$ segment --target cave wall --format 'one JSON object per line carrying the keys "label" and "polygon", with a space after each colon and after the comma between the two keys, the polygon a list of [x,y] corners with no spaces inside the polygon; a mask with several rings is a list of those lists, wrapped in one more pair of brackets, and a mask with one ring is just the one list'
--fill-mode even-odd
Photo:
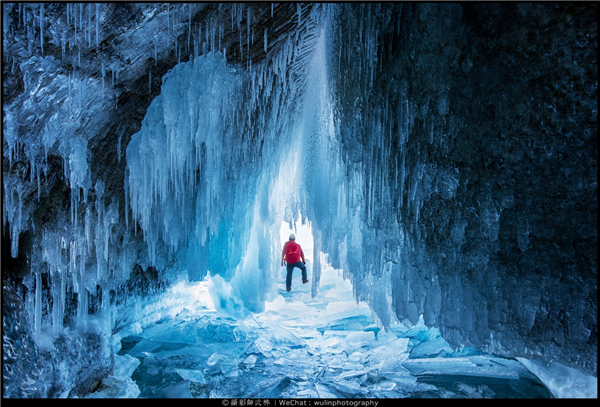
{"label": "cave wall", "polygon": [[[150,265],[142,231],[133,223],[125,191],[126,146],[138,130],[153,99],[161,93],[162,77],[177,64],[209,52],[222,52],[230,64],[244,70],[263,60],[268,52],[277,53],[301,20],[311,13],[312,5],[302,7],[296,4],[154,3],[2,3],[3,44],[2,74],[3,78],[3,200],[2,267],[3,299],[11,302],[3,310],[4,323],[3,352],[10,355],[3,365],[4,391],[11,397],[44,397],[77,396],[89,393],[113,366],[106,332],[86,334],[87,315],[113,307],[134,306],[135,299],[160,293],[168,283],[163,269]],[[159,256],[166,262],[177,260],[164,246]],[[41,331],[51,331],[43,348],[37,349]],[[98,357],[101,362],[93,364],[88,358]],[[69,357],[81,361],[70,366]],[[49,378],[49,383],[40,383],[39,377]],[[37,384],[28,387],[30,379]]]}
{"label": "cave wall", "polygon": [[[46,244],[55,245],[62,241],[90,240],[80,232],[84,226],[91,229],[95,244],[110,242],[112,259],[99,259],[94,247],[82,260],[90,270],[101,266],[115,281],[111,288],[125,280],[138,262],[146,270],[141,236],[127,222],[128,209],[125,194],[125,151],[132,135],[140,129],[142,120],[151,101],[160,93],[162,77],[176,64],[210,51],[222,51],[230,64],[245,68],[264,59],[266,52],[280,48],[286,37],[298,25],[298,16],[309,14],[311,7],[298,8],[296,4],[255,4],[239,5],[212,3],[169,4],[109,3],[100,5],[60,3],[46,5],[9,3],[3,5],[3,137],[3,188],[5,207],[3,222],[3,277],[8,285],[20,284],[33,268],[55,261],[50,270],[69,267],[69,248],[64,248],[63,259],[49,259],[39,250],[46,231],[60,230],[57,234],[48,233]],[[98,236],[101,226],[110,229],[105,237]],[[264,44],[264,32],[268,33],[268,45]]]}
{"label": "cave wall", "polygon": [[[393,318],[384,311],[390,303],[397,318],[415,323],[420,314],[455,346],[471,345],[509,354],[552,355],[558,360],[596,372],[597,338],[597,158],[597,28],[595,4],[363,4],[332,5],[324,9],[333,16],[331,74],[337,111],[338,136],[345,150],[342,155],[349,175],[356,171],[365,181],[361,201],[362,247],[350,272],[358,299],[368,300],[387,324]],[[21,315],[34,315],[33,292],[39,274],[44,298],[59,298],[49,283],[61,272],[82,274],[65,292],[65,326],[76,320],[80,303],[94,311],[108,292],[115,303],[124,284],[133,290],[160,289],[161,271],[150,267],[142,235],[127,225],[124,180],[124,151],[154,97],[160,93],[162,76],[176,64],[211,49],[224,49],[228,62],[244,68],[264,57],[263,31],[269,30],[269,49],[276,49],[312,6],[292,4],[168,4],[110,3],[95,5],[3,3],[3,200],[13,211],[3,213],[2,276],[9,298],[23,300],[13,319],[33,328],[35,322]],[[335,220],[323,226],[323,250],[334,257],[340,250]],[[70,241],[86,241],[85,222],[94,243],[72,268]],[[52,318],[54,303],[48,300],[42,309],[44,318]],[[76,293],[78,283],[91,293],[84,301]],[[60,248],[51,259],[40,247]],[[382,287],[390,286],[386,300],[379,304]],[[87,162],[89,179],[78,167]],[[97,248],[111,246],[110,257]]]}
{"label": "cave wall", "polygon": [[[397,318],[415,323],[421,313],[428,325],[439,326],[444,337],[454,346],[472,345],[501,353],[532,356],[544,355],[597,373],[597,25],[595,4],[485,4],[347,4],[337,20],[335,43],[341,51],[332,55],[342,143],[346,146],[348,172],[361,165],[364,179],[365,231],[375,250],[363,252],[362,264],[381,264],[379,268],[361,270],[352,276],[359,297],[377,304],[379,293],[373,289],[373,278],[392,280],[391,301]],[[365,77],[372,81],[373,87],[365,86]],[[350,59],[364,62],[349,65]]]}

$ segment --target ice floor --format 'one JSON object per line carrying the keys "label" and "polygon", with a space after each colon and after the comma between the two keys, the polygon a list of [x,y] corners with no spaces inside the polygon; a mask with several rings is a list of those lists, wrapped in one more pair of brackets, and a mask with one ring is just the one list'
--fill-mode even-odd
{"label": "ice floor", "polygon": [[553,397],[546,387],[517,360],[495,357],[468,350],[454,352],[439,335],[438,330],[420,324],[409,329],[399,324],[389,332],[381,331],[374,322],[369,307],[353,300],[351,283],[338,275],[336,270],[330,268],[323,271],[318,295],[311,299],[310,284],[301,284],[299,272],[294,275],[292,292],[285,292],[284,277],[278,287],[279,294],[275,300],[267,304],[265,312],[249,316],[243,322],[219,314],[213,307],[205,283],[194,286],[196,300],[181,309],[176,315],[166,316],[136,333],[122,338],[114,376],[96,396],[155,398],[405,398],[437,397],[470,398]]}

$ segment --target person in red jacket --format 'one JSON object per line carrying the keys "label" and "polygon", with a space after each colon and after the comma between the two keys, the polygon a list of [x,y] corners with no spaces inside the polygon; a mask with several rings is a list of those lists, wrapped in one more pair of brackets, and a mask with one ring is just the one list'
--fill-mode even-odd
{"label": "person in red jacket", "polygon": [[301,246],[295,242],[295,235],[291,234],[288,241],[284,245],[282,253],[281,265],[287,264],[286,288],[287,292],[291,292],[291,285],[293,270],[297,266],[302,272],[302,283],[308,283],[305,258]]}

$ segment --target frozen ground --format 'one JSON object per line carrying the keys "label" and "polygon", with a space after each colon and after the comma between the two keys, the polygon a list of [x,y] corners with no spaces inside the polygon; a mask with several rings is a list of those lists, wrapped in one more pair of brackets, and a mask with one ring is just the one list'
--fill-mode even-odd
{"label": "frozen ground", "polygon": [[[268,303],[264,312],[249,316],[241,321],[226,316],[216,310],[209,294],[210,281],[192,285],[183,282],[175,286],[171,294],[172,302],[156,305],[163,310],[154,314],[154,324],[148,318],[139,325],[123,330],[114,375],[106,380],[94,397],[191,398],[404,398],[408,397],[467,398],[538,398],[553,397],[552,393],[518,360],[491,356],[466,349],[454,352],[439,335],[439,331],[420,323],[409,329],[398,323],[388,333],[379,329],[367,305],[357,304],[353,297],[351,284],[330,267],[322,273],[319,294],[311,299],[310,284],[300,284],[299,270],[295,276],[291,293],[285,292],[283,269],[276,299]],[[578,397],[595,397],[589,391],[584,384]],[[558,396],[574,397],[563,388]],[[572,382],[582,382],[571,372]],[[552,377],[546,383],[552,386]]]}

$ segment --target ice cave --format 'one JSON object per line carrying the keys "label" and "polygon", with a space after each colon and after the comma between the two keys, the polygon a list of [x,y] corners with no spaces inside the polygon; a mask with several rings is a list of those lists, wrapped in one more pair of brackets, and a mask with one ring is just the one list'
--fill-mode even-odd
{"label": "ice cave", "polygon": [[[596,2],[330,3],[76,3],[2,2],[2,400],[29,398],[187,398],[251,400],[253,406],[272,399],[540,398],[597,398],[597,6]],[[290,293],[285,289],[285,267],[281,267],[282,246],[292,232],[306,255],[307,284],[295,269]]]}

